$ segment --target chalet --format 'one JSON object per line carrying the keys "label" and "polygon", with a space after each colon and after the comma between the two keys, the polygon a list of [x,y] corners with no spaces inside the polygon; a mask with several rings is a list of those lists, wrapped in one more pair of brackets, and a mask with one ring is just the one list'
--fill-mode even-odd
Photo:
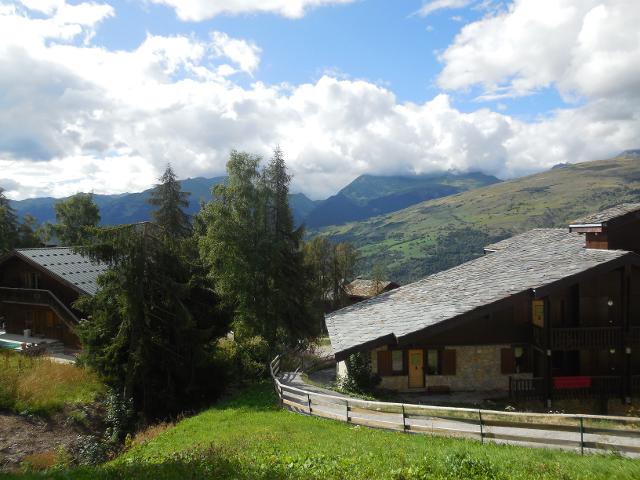
{"label": "chalet", "polygon": [[486,247],[484,256],[335,312],[325,318],[339,373],[345,373],[345,359],[353,352],[364,352],[371,355],[372,370],[380,376],[382,388],[404,391],[478,391],[501,390],[516,398],[538,398],[550,402],[555,398],[582,396],[616,396],[629,401],[631,396],[640,394],[640,204],[625,204],[573,222],[568,229],[535,229]]}
{"label": "chalet", "polygon": [[61,345],[69,351],[80,348],[79,340],[73,330],[79,319],[79,313],[72,307],[75,300],[82,295],[94,295],[97,290],[97,277],[106,270],[107,265],[95,262],[69,248],[56,247],[13,250],[0,259],[0,315],[5,327],[5,337],[14,341],[19,340],[38,342],[40,338],[46,343]]}
{"label": "chalet", "polygon": [[380,294],[399,288],[400,285],[394,282],[387,280],[377,280],[358,278],[344,286],[344,290],[350,304],[356,303],[373,297]]}

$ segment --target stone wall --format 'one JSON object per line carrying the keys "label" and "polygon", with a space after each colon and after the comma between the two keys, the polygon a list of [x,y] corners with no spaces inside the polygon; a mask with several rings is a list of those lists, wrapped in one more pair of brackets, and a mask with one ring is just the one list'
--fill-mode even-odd
{"label": "stone wall", "polygon": [[[478,391],[499,390],[508,391],[510,376],[518,378],[531,378],[532,374],[501,374],[501,349],[511,347],[511,345],[483,345],[481,346],[450,346],[445,349],[456,349],[456,375],[425,375],[425,387],[434,387],[447,386],[452,391]],[[382,377],[381,387],[392,390],[408,390],[408,375],[403,375]],[[387,349],[383,347],[372,351],[372,370],[377,373],[377,351]]]}

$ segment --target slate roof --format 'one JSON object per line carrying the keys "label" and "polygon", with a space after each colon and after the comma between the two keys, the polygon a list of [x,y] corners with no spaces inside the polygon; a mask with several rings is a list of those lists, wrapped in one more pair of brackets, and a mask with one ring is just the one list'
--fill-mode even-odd
{"label": "slate roof", "polygon": [[348,295],[356,297],[369,298],[374,296],[386,290],[390,287],[398,286],[393,282],[384,280],[376,282],[375,280],[358,278],[348,284],[344,287],[345,291]]}
{"label": "slate roof", "polygon": [[585,272],[595,267],[629,256],[629,261],[640,262],[640,256],[630,252],[618,250],[597,250],[584,248],[584,237],[577,233],[572,233],[564,229],[535,229],[490,246],[496,251],[448,270],[434,274],[421,280],[334,312],[325,318],[334,354],[356,349],[366,343],[373,344],[377,341],[382,343],[392,335],[400,343],[404,337],[519,293],[538,289],[571,276]]}
{"label": "slate roof", "polygon": [[106,264],[93,262],[87,257],[75,252],[71,248],[63,247],[51,247],[47,248],[40,248],[20,249],[16,250],[17,255],[22,257],[68,282],[84,293],[94,295],[98,290],[97,278],[100,274],[106,271],[108,267]]}
{"label": "slate roof", "polygon": [[640,212],[640,203],[624,203],[600,212],[591,214],[571,222],[570,227],[574,227],[588,225],[600,226],[615,219],[636,211]]}

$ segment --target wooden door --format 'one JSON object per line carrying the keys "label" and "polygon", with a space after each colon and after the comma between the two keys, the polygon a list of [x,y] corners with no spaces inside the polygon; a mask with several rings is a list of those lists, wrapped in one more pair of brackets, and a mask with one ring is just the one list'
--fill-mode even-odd
{"label": "wooden door", "polygon": [[424,352],[420,349],[413,349],[408,351],[409,367],[409,388],[420,388],[424,387]]}

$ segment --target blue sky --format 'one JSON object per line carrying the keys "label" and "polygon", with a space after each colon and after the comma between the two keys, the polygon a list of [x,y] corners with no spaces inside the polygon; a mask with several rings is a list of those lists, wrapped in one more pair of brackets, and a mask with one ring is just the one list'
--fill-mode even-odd
{"label": "blue sky", "polygon": [[0,172],[0,184],[13,199],[44,195],[65,196],[81,190],[108,193],[141,190],[151,185],[170,161],[181,177],[221,175],[230,149],[248,150],[266,157],[277,144],[283,148],[294,177],[294,189],[319,199],[331,194],[361,174],[415,174],[445,171],[480,171],[507,179],[532,173],[560,163],[599,159],[638,145],[640,94],[640,3],[632,0],[151,0],[0,0]]}

